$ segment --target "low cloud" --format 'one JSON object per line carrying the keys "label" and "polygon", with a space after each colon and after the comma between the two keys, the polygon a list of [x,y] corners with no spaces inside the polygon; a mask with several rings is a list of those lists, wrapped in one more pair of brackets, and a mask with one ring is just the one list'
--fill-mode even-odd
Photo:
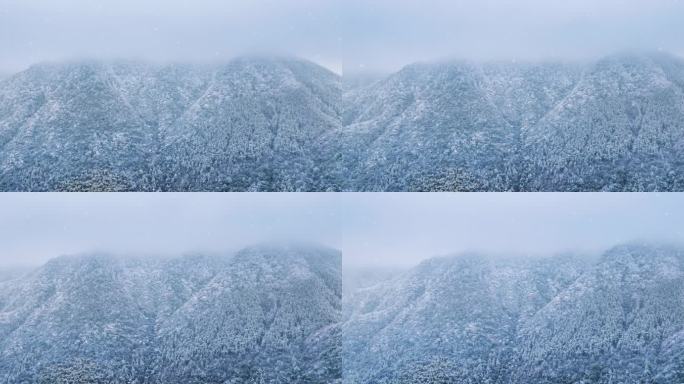
{"label": "low cloud", "polygon": [[621,243],[637,240],[678,242],[684,238],[684,196],[680,194],[560,193],[491,194],[487,193],[465,193],[338,194],[334,193],[218,194],[191,193],[183,194],[130,193],[122,194],[19,194],[4,194],[0,200],[0,235],[0,266],[36,264],[58,255],[99,251],[119,253],[179,255],[188,252],[227,252],[258,242],[287,240],[322,243],[342,250],[344,263],[350,266],[410,266],[427,257],[469,251],[503,254],[551,254],[568,250],[596,252]]}
{"label": "low cloud", "polygon": [[85,58],[108,59],[130,58],[154,61],[219,61],[243,54],[266,53],[301,56],[337,71],[341,71],[337,17],[333,1],[297,0],[232,0],[228,1],[210,0],[193,1],[167,0],[136,1],[132,0],[67,0],[56,2],[44,0],[7,0],[0,3],[0,45],[3,53],[0,59],[0,70],[19,70],[37,62]]}

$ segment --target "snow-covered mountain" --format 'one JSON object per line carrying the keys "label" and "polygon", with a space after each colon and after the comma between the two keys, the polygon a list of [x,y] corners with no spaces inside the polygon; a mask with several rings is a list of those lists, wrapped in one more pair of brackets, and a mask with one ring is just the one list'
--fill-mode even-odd
{"label": "snow-covered mountain", "polygon": [[367,288],[359,289],[352,298],[345,300],[343,335],[345,383],[490,383],[494,384],[551,383],[678,383],[684,379],[684,251],[680,248],[630,244],[612,249],[597,260],[567,255],[540,259],[498,258],[471,255],[432,259],[400,276]]}
{"label": "snow-covered mountain", "polygon": [[684,329],[684,250],[675,248],[639,246],[619,246],[605,253],[600,262],[552,300],[520,329],[519,338],[521,361],[517,376],[520,382],[554,383],[565,382],[630,383],[636,382],[671,383],[684,382],[684,360],[682,340]]}
{"label": "snow-covered mountain", "polygon": [[0,383],[289,383],[294,382],[333,383],[341,380],[341,344],[339,324],[341,316],[341,260],[339,252],[315,246],[285,246],[265,245],[245,249],[230,257],[193,256],[171,259],[143,258],[124,258],[101,255],[57,258],[25,277],[0,283]]}
{"label": "snow-covered mountain", "polygon": [[664,54],[622,54],[583,64],[551,63],[490,63],[450,62],[414,64],[386,77],[356,75],[345,80],[314,63],[293,59],[242,57],[223,65],[153,65],[131,62],[82,62],[39,65],[0,81],[0,190],[34,190],[315,191],[338,190],[405,191],[409,190],[448,191],[581,191],[684,191],[684,60]]}
{"label": "snow-covered mountain", "polygon": [[0,83],[0,190],[286,190],[313,189],[318,153],[314,143],[322,133],[338,127],[341,86],[336,75],[312,63],[295,59],[265,58],[238,58],[224,65],[210,66],[173,65],[159,66],[130,62],[81,62],[37,65]]}
{"label": "snow-covered mountain", "polygon": [[179,258],[125,258],[101,255],[57,258],[29,274],[0,282],[0,383],[336,383],[485,383],[500,384],[545,383],[677,383],[684,379],[684,249],[676,247],[630,244],[617,247],[596,258],[563,255],[547,258],[493,257],[466,255],[431,259],[408,271],[387,273],[372,283],[367,277],[343,294],[340,252],[315,246],[265,245],[247,248],[229,257],[190,256]]}
{"label": "snow-covered mountain", "polygon": [[663,54],[627,54],[608,57],[589,64],[543,64],[449,62],[411,65],[379,82],[344,92],[343,127],[329,136],[329,144],[338,156],[331,173],[340,174],[342,189],[365,190],[474,190],[498,191],[521,190],[572,191],[579,190],[684,190],[684,60]]}

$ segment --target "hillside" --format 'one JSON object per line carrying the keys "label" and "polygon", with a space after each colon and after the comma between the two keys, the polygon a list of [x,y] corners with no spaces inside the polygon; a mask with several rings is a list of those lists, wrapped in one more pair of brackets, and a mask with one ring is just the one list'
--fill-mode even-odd
{"label": "hillside", "polygon": [[37,65],[0,83],[0,190],[134,190],[138,191],[179,190],[287,190],[314,189],[316,159],[320,156],[313,142],[324,132],[338,126],[340,86],[337,76],[315,64],[295,59],[261,58],[240,58],[223,65],[207,66],[175,65],[159,66],[134,62],[98,62],[94,61]]}
{"label": "hillside", "polygon": [[684,160],[681,149],[684,143],[684,62],[679,58],[663,54],[622,54],[583,64],[553,63],[490,63],[450,62],[413,64],[374,84],[345,92],[343,126],[329,136],[329,145],[337,156],[332,168],[340,178],[340,188],[354,190],[489,191],[671,191],[684,189]]}
{"label": "hillside", "polygon": [[500,258],[472,255],[432,259],[398,277],[367,288],[359,289],[351,299],[346,300],[344,334],[345,382],[350,383],[569,383],[604,384],[618,382],[674,383],[683,378],[684,364],[682,349],[684,282],[684,251],[678,248],[632,244],[613,248],[597,260],[567,255],[540,259]]}
{"label": "hillside", "polygon": [[230,257],[192,256],[174,259],[126,258],[100,255],[56,258],[26,277],[0,283],[0,383],[42,382],[135,383],[286,383],[295,382],[328,383],[339,381],[341,365],[339,323],[341,312],[341,262],[339,252],[323,248],[298,246],[258,246],[243,250]]}

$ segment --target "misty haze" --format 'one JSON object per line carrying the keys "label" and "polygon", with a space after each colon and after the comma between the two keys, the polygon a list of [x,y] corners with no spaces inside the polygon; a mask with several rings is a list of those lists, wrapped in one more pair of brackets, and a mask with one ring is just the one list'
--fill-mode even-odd
{"label": "misty haze", "polygon": [[10,194],[1,199],[3,240],[0,250],[0,378],[1,382],[78,383],[450,383],[454,382],[543,383],[679,382],[684,368],[682,299],[684,294],[683,200],[679,194],[317,194]]}
{"label": "misty haze", "polygon": [[0,5],[0,46],[4,49],[0,68],[0,190],[13,191],[684,191],[684,68],[681,18],[684,6],[680,1],[576,1],[571,4],[534,0],[511,3],[504,1],[381,1],[370,3],[358,1],[203,1],[190,5],[180,2],[93,2],[70,0],[58,3],[10,0]]}
{"label": "misty haze", "polygon": [[0,384],[632,384],[684,384],[684,193],[684,172],[684,0],[194,0],[0,0],[0,193],[0,280]]}

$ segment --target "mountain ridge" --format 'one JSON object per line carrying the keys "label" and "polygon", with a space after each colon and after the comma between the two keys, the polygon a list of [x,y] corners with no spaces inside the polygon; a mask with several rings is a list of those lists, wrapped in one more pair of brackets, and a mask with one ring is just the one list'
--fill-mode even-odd
{"label": "mountain ridge", "polygon": [[[193,66],[178,64],[159,66],[137,62],[103,62],[93,61],[37,65],[3,82],[0,97],[8,109],[0,109],[0,145],[6,154],[0,157],[0,184],[6,184],[5,189],[55,190],[74,189],[119,189],[145,190],[194,188],[199,189],[220,189],[236,183],[227,171],[200,176],[198,172],[210,171],[217,167],[234,170],[245,183],[240,190],[263,183],[280,174],[287,180],[310,178],[304,172],[315,153],[309,142],[327,128],[336,124],[338,77],[331,72],[310,62],[297,59],[256,57],[235,59],[225,64],[210,66]],[[289,156],[289,164],[264,164],[274,156]],[[304,161],[294,173],[286,167]],[[66,180],[51,180],[43,174],[55,168],[50,177]]]}
{"label": "mountain ridge", "polygon": [[[684,61],[676,56],[658,54],[618,54],[585,64],[559,63],[480,63],[468,61],[447,61],[409,65],[363,91],[348,92],[350,110],[355,111],[354,103],[372,105],[346,118],[342,131],[350,131],[349,140],[336,149],[347,157],[338,166],[346,168],[357,180],[347,187],[352,190],[463,190],[486,191],[664,190],[678,190],[682,173],[677,141],[674,132],[682,127],[682,111],[677,109],[682,102],[680,74]],[[635,117],[630,110],[615,105],[611,99],[600,100],[598,109],[590,105],[579,106],[580,97],[599,95],[612,92],[648,112],[647,108],[656,108],[646,121],[663,120],[662,129],[653,127],[642,131],[625,131],[624,135],[611,135],[611,120],[620,128],[628,128]],[[629,81],[642,81],[644,90],[653,89],[651,93],[637,92],[626,83],[615,82],[635,70],[669,73],[678,85],[674,88],[645,72]],[[601,109],[615,108],[615,118],[609,120],[573,121],[585,114],[587,120],[599,115]],[[605,142],[604,148],[630,145],[619,152],[602,151],[594,142]],[[656,104],[662,83],[669,94]],[[628,141],[632,135],[640,139],[632,148]],[[389,135],[382,144],[377,144],[378,135]],[[653,151],[663,154],[661,159],[654,158]],[[586,138],[582,145],[573,135]],[[649,143],[652,137],[662,140],[656,144]],[[601,87],[592,85],[593,81],[601,81]],[[635,158],[628,163],[626,153]],[[562,129],[555,127],[558,123],[566,124]],[[487,154],[478,153],[489,146]],[[590,129],[583,133],[585,123]],[[379,152],[383,157],[375,159]]]}
{"label": "mountain ridge", "polygon": [[0,82],[0,189],[10,191],[112,191],[123,190],[146,191],[676,191],[684,189],[684,59],[663,53],[611,55],[587,63],[555,62],[530,63],[451,61],[411,64],[383,78],[345,79],[314,63],[292,58],[248,57],[211,65],[168,64],[156,65],[133,61],[42,64]]}
{"label": "mountain ridge", "polygon": [[336,382],[340,379],[339,334],[338,328],[341,294],[341,282],[339,252],[329,249],[299,246],[286,248],[253,246],[228,257],[191,256],[176,258],[147,258],[104,255],[84,255],[54,259],[26,277],[1,283],[0,306],[0,382],[58,382],[72,376],[90,383],[165,383],[288,382],[294,381]]}
{"label": "mountain ridge", "polygon": [[682,247],[647,243],[628,243],[605,251],[600,258],[569,258],[565,256],[537,259],[509,259],[467,256],[453,256],[428,260],[404,274],[358,291],[354,297],[346,299],[344,329],[345,383],[452,383],[576,383],[645,382],[665,383],[681,381],[684,363],[680,341],[684,325],[679,314],[684,293],[684,252]]}

